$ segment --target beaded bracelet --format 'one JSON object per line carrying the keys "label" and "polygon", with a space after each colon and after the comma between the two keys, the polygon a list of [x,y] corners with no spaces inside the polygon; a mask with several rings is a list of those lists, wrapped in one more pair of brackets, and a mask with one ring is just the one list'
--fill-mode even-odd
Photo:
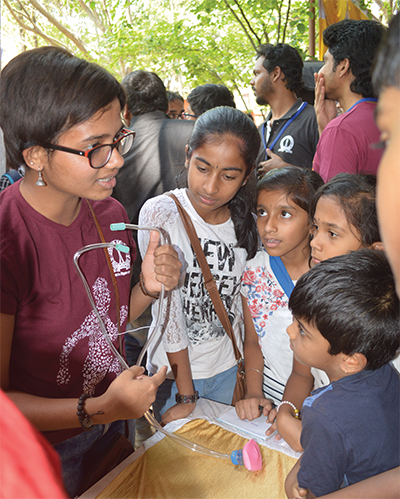
{"label": "beaded bracelet", "polygon": [[84,407],[85,401],[87,398],[91,398],[90,394],[84,393],[80,396],[78,403],[77,409],[78,409],[76,414],[77,414],[79,421],[82,427],[85,431],[89,431],[92,430],[93,426],[93,421],[92,423],[91,417],[96,415],[103,414],[105,413],[103,411],[99,411],[96,413],[89,415],[85,412]]}
{"label": "beaded bracelet", "polygon": [[300,413],[299,411],[294,404],[289,401],[282,401],[277,407],[277,412],[279,412],[280,407],[285,404],[287,404],[291,406],[293,408],[295,415],[294,417],[297,419],[300,419]]}
{"label": "beaded bracelet", "polygon": [[199,394],[197,390],[196,392],[195,390],[194,395],[180,395],[178,392],[175,396],[176,402],[179,404],[184,404],[195,403],[199,398]]}
{"label": "beaded bracelet", "polygon": [[149,292],[147,290],[145,287],[144,282],[143,274],[141,271],[139,278],[139,286],[141,290],[144,295],[150,297],[154,299],[158,299],[159,297],[159,293],[156,295]]}

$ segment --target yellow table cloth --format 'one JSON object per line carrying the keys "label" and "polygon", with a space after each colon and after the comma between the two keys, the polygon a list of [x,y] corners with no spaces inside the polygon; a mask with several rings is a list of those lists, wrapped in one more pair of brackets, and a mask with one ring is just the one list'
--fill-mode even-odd
{"label": "yellow table cloth", "polygon": [[[175,442],[170,437],[165,437],[128,466],[98,495],[96,499],[154,499],[158,498],[169,499],[229,499],[233,498],[254,499],[286,499],[284,488],[284,479],[296,462],[296,459],[274,450],[260,445],[264,465],[260,471],[250,472],[243,466],[234,465],[226,460],[210,457],[188,449]],[[248,440],[202,419],[196,419],[186,424],[174,433],[191,441],[202,445],[210,449],[230,455],[233,450],[242,449]]]}

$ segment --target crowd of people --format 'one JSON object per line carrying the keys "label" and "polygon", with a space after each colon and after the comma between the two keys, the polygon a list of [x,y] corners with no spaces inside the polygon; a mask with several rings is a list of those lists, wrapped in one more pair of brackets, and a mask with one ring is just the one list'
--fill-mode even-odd
{"label": "crowd of people", "polygon": [[[0,81],[0,126],[3,132],[7,170],[20,171],[20,177],[3,178],[0,199],[1,246],[0,407],[1,496],[6,497],[76,497],[93,483],[93,465],[107,473],[114,464],[106,460],[116,442],[133,452],[136,421],[153,405],[156,418],[163,424],[189,416],[200,397],[231,405],[237,377],[237,352],[244,360],[246,395],[234,405],[239,418],[252,420],[263,414],[276,434],[302,455],[285,481],[287,498],[384,498],[400,497],[400,402],[399,397],[400,305],[400,14],[396,14],[388,30],[376,21],[345,20],[328,27],[323,33],[326,51],[322,68],[315,76],[315,106],[297,97],[301,89],[303,62],[296,49],[283,43],[258,46],[251,83],[258,105],[269,105],[269,114],[259,127],[235,105],[233,95],[224,85],[206,84],[194,88],[185,101],[180,94],[168,91],[157,74],[139,69],[119,82],[101,67],[55,47],[42,47],[19,54],[2,71]],[[148,348],[146,368],[137,365],[128,325],[140,318],[151,327],[156,324],[162,287],[166,290],[161,329]],[[229,335],[204,276],[204,264],[209,268],[231,327]],[[156,228],[165,236],[161,246],[158,231],[112,231],[109,224],[121,222]],[[192,244],[184,218],[186,211],[204,256]],[[84,247],[78,262],[88,284],[86,289],[76,271],[77,253]],[[89,292],[98,311],[92,309]]]}

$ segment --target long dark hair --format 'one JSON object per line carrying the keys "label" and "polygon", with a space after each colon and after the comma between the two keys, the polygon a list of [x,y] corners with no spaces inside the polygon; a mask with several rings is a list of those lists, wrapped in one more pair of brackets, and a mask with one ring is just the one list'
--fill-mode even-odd
{"label": "long dark hair", "polygon": [[[260,146],[260,135],[253,121],[242,112],[234,108],[221,106],[207,111],[197,119],[188,146],[187,156],[189,160],[193,151],[207,143],[215,142],[216,139],[223,139],[226,135],[235,138],[238,144],[241,156],[246,166],[246,176],[250,174],[255,166]],[[258,238],[255,220],[252,213],[252,200],[247,188],[242,186],[228,204],[235,230],[237,246],[246,249],[248,259],[253,258],[257,250],[257,244]]]}
{"label": "long dark hair", "polygon": [[87,120],[118,98],[122,109],[125,104],[125,95],[122,87],[114,77],[98,65],[76,57],[64,49],[47,46],[21,53],[7,64],[1,73],[0,84],[0,125],[3,129],[8,166],[14,168],[25,163],[22,152],[30,147],[56,141],[59,136],[74,126]]}

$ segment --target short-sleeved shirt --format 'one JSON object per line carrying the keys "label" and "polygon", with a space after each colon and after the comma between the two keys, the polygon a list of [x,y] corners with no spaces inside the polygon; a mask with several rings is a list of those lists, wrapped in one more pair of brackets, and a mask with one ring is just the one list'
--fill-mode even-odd
{"label": "short-sleeved shirt", "polygon": [[[2,243],[0,249],[1,281],[1,313],[16,316],[9,368],[9,389],[47,398],[77,398],[84,392],[97,396],[105,392],[111,382],[121,371],[120,363],[113,355],[101,330],[73,261],[74,254],[86,245],[101,242],[86,200],[82,200],[79,214],[68,227],[51,221],[33,209],[21,195],[18,181],[0,193],[0,206]],[[128,222],[126,212],[116,200],[109,198],[103,201],[91,201],[106,241],[124,242],[132,249],[131,253],[125,254],[110,248],[108,251],[119,288],[120,304],[121,332],[126,329],[130,291],[130,278],[131,262],[135,254],[131,231],[110,231],[110,222]],[[79,260],[79,264],[85,275],[95,302],[112,341],[118,346],[115,292],[103,248],[83,253]],[[44,433],[53,444],[80,433],[80,429]]]}
{"label": "short-sleeved shirt", "polygon": [[255,330],[259,338],[259,343],[263,356],[264,364],[263,392],[266,397],[271,399],[277,404],[281,402],[287,380],[292,371],[293,359],[293,353],[290,347],[290,341],[286,330],[292,321],[292,315],[288,307],[289,300],[281,286],[271,267],[270,257],[264,248],[260,248],[253,259],[248,261],[243,275],[241,292],[246,298],[249,310],[253,320]]}
{"label": "short-sleeved shirt", "polygon": [[314,158],[313,168],[326,182],[340,172],[355,173],[367,173],[376,175],[377,169],[384,150],[372,146],[380,141],[380,133],[374,119],[375,102],[365,101],[357,104],[346,112],[329,122],[321,135]]}
{"label": "short-sleeved shirt", "polygon": [[[278,155],[287,163],[292,165],[311,169],[314,156],[319,138],[318,126],[315,113],[313,106],[308,104],[296,118],[290,124],[284,131],[272,149],[272,152]],[[303,103],[302,99],[298,98],[296,102],[284,116],[273,121],[269,135],[266,138],[267,130],[267,123],[272,119],[272,112],[269,113],[265,122],[258,128],[262,139],[260,152],[258,158],[258,163],[267,160],[267,156],[264,141],[265,141],[268,149],[280,131],[285,125],[296,113]]]}
{"label": "short-sleeved shirt", "polygon": [[300,487],[308,489],[315,495],[319,497],[337,490],[342,486],[353,484],[398,466],[400,462],[400,444],[399,437],[400,425],[399,376],[391,364],[387,364],[374,371],[369,370],[354,374],[333,382],[327,387],[316,389],[304,402],[302,409],[302,424],[301,443],[304,450],[299,471],[297,476]]}

